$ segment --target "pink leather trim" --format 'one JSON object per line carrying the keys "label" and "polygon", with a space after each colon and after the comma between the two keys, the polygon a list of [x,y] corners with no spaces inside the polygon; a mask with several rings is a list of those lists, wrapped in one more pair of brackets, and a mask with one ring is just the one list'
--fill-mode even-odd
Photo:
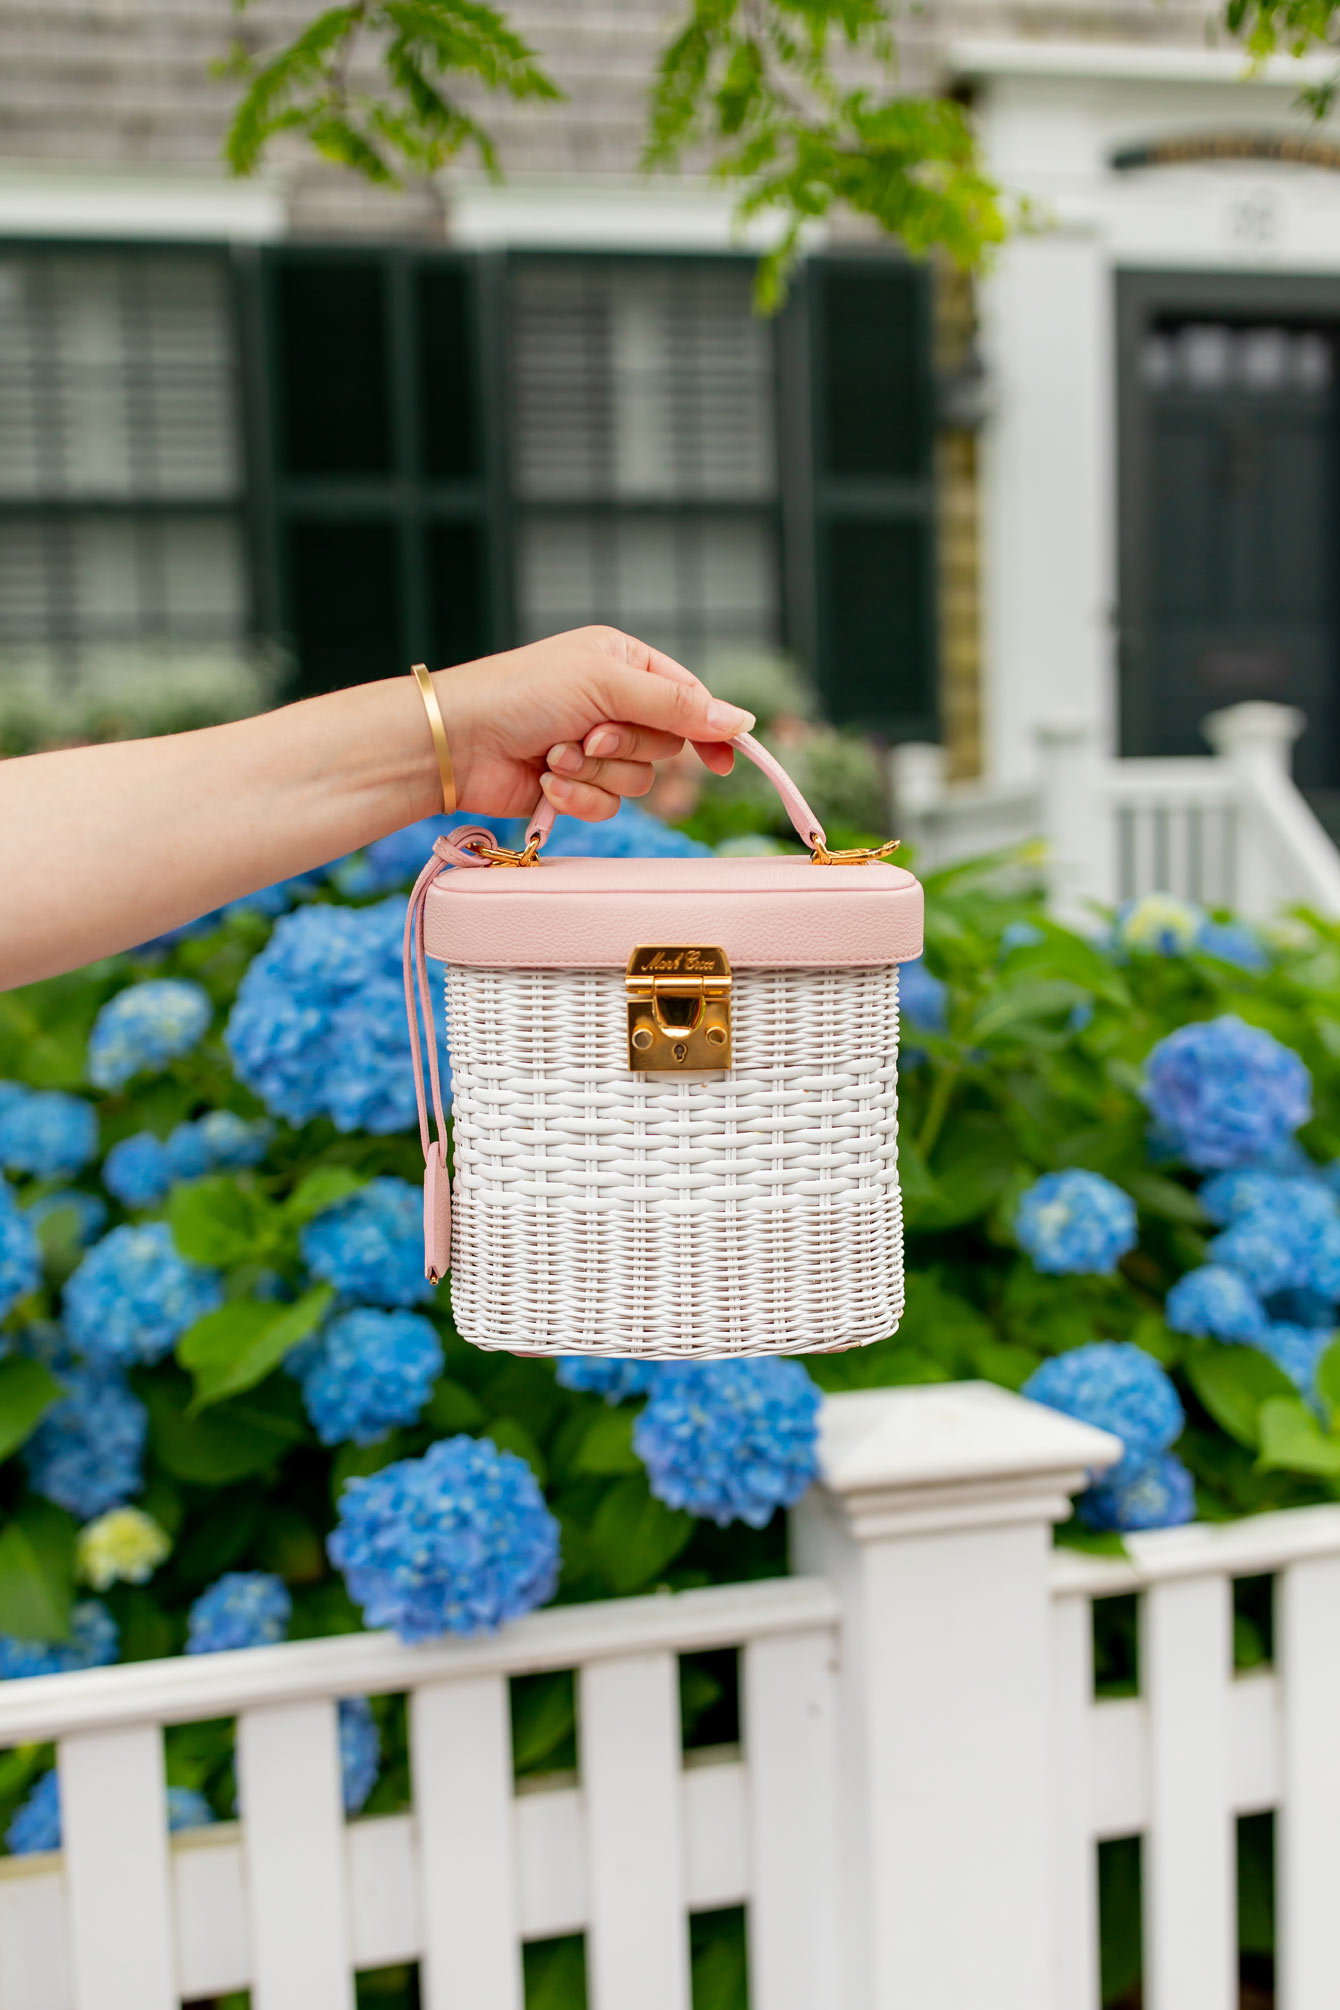
{"label": "pink leather trim", "polygon": [[[774,785],[797,834],[805,844],[826,843],[825,831],[800,791],[775,757],[748,733],[742,733],[731,743],[737,751],[744,754]],[[547,797],[543,795],[527,827],[526,841],[543,843],[552,829],[557,813]]]}
{"label": "pink leather trim", "polygon": [[758,859],[556,859],[522,871],[499,869],[445,874],[427,887],[422,937],[430,956],[474,967],[623,968],[637,943],[710,943],[723,947],[734,967],[860,966],[912,960],[922,951],[923,894],[911,872],[885,863],[821,867],[791,855]]}
{"label": "pink leather trim", "polygon": [[451,1202],[448,1172],[440,1144],[436,1144],[425,1165],[423,1200],[425,1263],[425,1276],[435,1283],[450,1269],[451,1249]]}

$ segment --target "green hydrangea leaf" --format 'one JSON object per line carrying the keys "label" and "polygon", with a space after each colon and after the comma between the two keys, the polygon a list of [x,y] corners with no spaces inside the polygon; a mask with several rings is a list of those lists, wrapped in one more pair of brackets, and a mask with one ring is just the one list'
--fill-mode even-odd
{"label": "green hydrangea leaf", "polygon": [[196,1321],[177,1341],[177,1359],[193,1374],[195,1386],[190,1415],[255,1386],[278,1367],[287,1353],[316,1329],[328,1312],[336,1296],[332,1285],[320,1285],[290,1304],[243,1301],[227,1304]]}
{"label": "green hydrangea leaf", "polygon": [[1261,1445],[1261,1406],[1272,1399],[1297,1403],[1296,1391],[1284,1372],[1266,1356],[1253,1348],[1238,1346],[1209,1347],[1191,1353],[1185,1364],[1186,1374],[1198,1398],[1215,1421],[1239,1443],[1253,1450]]}
{"label": "green hydrangea leaf", "polygon": [[200,1415],[188,1415],[182,1391],[164,1380],[145,1378],[140,1387],[150,1416],[150,1448],[155,1459],[171,1476],[202,1486],[223,1486],[270,1470],[293,1441],[292,1431],[281,1418],[270,1419],[253,1411],[248,1415],[235,1415],[225,1406]]}
{"label": "green hydrangea leaf", "polygon": [[1300,1472],[1327,1479],[1340,1479],[1340,1440],[1326,1435],[1315,1417],[1297,1397],[1287,1398],[1277,1396],[1266,1400],[1260,1411],[1260,1455],[1257,1466],[1261,1471],[1282,1470]]}
{"label": "green hydrangea leaf", "polygon": [[652,1496],[643,1475],[630,1476],[617,1482],[603,1499],[590,1528],[589,1547],[595,1563],[615,1595],[633,1592],[657,1579],[690,1540],[695,1522],[688,1513],[670,1509]]}
{"label": "green hydrangea leaf", "polygon": [[571,1461],[571,1470],[576,1474],[609,1475],[637,1472],[640,1463],[631,1445],[636,1413],[630,1409],[605,1406],[591,1418]]}
{"label": "green hydrangea leaf", "polygon": [[284,1202],[282,1210],[286,1222],[294,1226],[301,1226],[362,1189],[369,1181],[345,1166],[319,1166],[305,1174]]}
{"label": "green hydrangea leaf", "polygon": [[70,1636],[70,1615],[74,1597],[76,1524],[66,1512],[40,1499],[28,1499],[0,1533],[0,1632],[27,1640],[66,1641]]}
{"label": "green hydrangea leaf", "polygon": [[6,1458],[26,1440],[46,1412],[64,1393],[63,1386],[42,1363],[22,1356],[12,1356],[0,1361],[0,1459]]}
{"label": "green hydrangea leaf", "polygon": [[227,1267],[257,1258],[270,1241],[272,1211],[259,1196],[226,1175],[213,1175],[178,1185],[172,1193],[166,1214],[177,1249],[187,1260],[211,1267]]}

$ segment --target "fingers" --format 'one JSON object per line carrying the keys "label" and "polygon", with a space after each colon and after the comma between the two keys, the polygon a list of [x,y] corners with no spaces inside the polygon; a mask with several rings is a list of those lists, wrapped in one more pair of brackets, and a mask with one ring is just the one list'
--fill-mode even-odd
{"label": "fingers", "polygon": [[[614,722],[605,722],[588,732],[579,751],[590,757],[639,761],[654,761],[670,758],[680,752],[683,742],[681,736]],[[551,754],[550,765],[554,765]]]}
{"label": "fingers", "polygon": [[721,775],[729,774],[733,769],[735,758],[734,748],[731,744],[719,742],[701,742],[695,744],[695,750],[703,764],[712,772]]}
{"label": "fingers", "polygon": [[686,683],[703,688],[699,679],[683,665],[665,653],[617,629],[601,628],[596,631],[599,647],[617,661],[638,672],[651,672],[679,683]]}
{"label": "fingers", "polygon": [[573,743],[561,743],[549,751],[548,768],[551,773],[564,779],[594,785],[618,796],[640,796],[648,791],[654,779],[654,770],[650,761],[610,760],[593,759],[583,753],[581,747]]}
{"label": "fingers", "polygon": [[560,813],[587,821],[604,821],[616,814],[621,798],[597,786],[545,772],[541,777],[541,786],[547,798]]}
{"label": "fingers", "polygon": [[664,674],[647,674],[612,661],[596,669],[593,680],[600,709],[610,718],[697,742],[724,742],[751,728],[755,722],[752,713],[717,700],[694,678],[682,681]]}

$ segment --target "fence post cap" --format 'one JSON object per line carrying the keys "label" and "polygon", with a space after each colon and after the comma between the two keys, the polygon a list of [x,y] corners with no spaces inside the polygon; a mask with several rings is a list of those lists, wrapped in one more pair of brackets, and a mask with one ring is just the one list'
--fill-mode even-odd
{"label": "fence post cap", "polygon": [[1067,1519],[1071,1495],[1086,1485],[1089,1475],[1113,1465],[1125,1452],[1120,1439],[989,1383],[921,1385],[837,1393],[826,1400],[822,1415],[820,1488],[851,1522],[858,1538],[1003,1521]]}

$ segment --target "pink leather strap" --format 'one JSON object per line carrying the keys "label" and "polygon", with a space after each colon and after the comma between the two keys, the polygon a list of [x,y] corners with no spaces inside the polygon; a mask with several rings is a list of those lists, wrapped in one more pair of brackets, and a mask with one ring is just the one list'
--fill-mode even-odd
{"label": "pink leather strap", "polygon": [[[495,843],[494,834],[484,826],[466,826],[436,840],[430,857],[417,879],[408,904],[403,940],[402,969],[421,1143],[425,1164],[425,1272],[436,1283],[449,1266],[450,1200],[446,1161],[445,1124],[433,1006],[423,935],[424,908],[429,888],[442,872],[454,866],[480,867],[487,864],[468,846]],[[422,1010],[436,1136],[430,1130],[424,1087],[418,1009]]]}
{"label": "pink leather strap", "polygon": [[[742,734],[729,744],[749,759],[773,784],[801,841],[808,846],[826,844],[826,836],[822,826],[800,791],[774,756],[749,734]],[[557,813],[547,797],[543,796],[527,827],[526,842],[542,845],[552,830]]]}

